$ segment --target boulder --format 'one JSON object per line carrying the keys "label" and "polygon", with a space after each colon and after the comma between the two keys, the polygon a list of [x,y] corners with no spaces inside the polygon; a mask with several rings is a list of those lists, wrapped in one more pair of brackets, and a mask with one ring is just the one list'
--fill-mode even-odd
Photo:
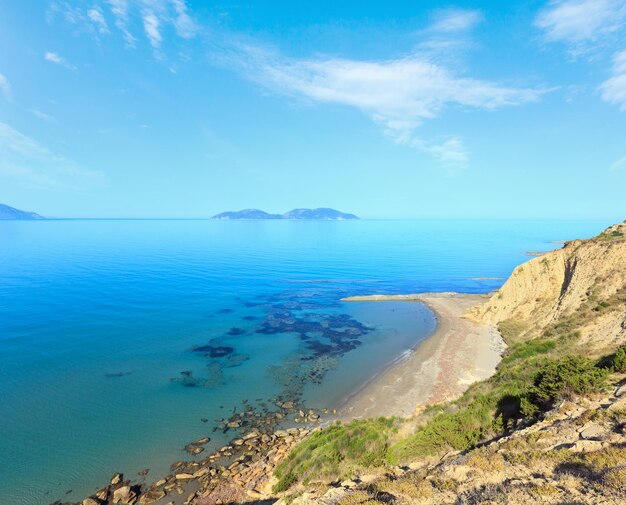
{"label": "boulder", "polygon": [[82,505],[100,505],[102,501],[98,500],[98,502],[96,499],[92,498],[88,498],[82,501]]}
{"label": "boulder", "polygon": [[117,488],[113,493],[112,502],[114,504],[130,505],[135,502],[136,496],[129,485],[128,485]]}
{"label": "boulder", "polygon": [[111,479],[110,484],[112,485],[116,485],[122,482],[123,478],[123,474],[119,473],[115,473]]}
{"label": "boulder", "polygon": [[584,426],[579,432],[580,436],[583,440],[600,440],[605,437],[606,433],[603,427],[595,423],[591,423]]}

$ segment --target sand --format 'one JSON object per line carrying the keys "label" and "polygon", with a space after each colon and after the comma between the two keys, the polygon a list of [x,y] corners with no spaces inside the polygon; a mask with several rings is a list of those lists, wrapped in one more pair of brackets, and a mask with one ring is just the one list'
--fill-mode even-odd
{"label": "sand", "polygon": [[341,406],[338,413],[343,420],[381,416],[395,416],[406,417],[418,413],[424,406],[457,398],[473,383],[488,378],[493,374],[505,348],[502,338],[494,325],[475,322],[465,316],[471,307],[485,301],[488,297],[484,295],[449,293],[426,293],[406,295],[377,295],[347,298],[343,301],[360,302],[377,302],[405,300],[409,303],[424,302],[437,316],[437,327],[434,333],[422,342],[409,354],[375,377]]}

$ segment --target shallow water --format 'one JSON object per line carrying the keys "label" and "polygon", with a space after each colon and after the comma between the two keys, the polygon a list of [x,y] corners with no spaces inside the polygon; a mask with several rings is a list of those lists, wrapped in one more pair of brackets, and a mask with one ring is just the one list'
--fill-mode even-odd
{"label": "shallow water", "polygon": [[523,253],[560,247],[549,242],[597,234],[608,222],[395,221],[312,222],[63,220],[30,222],[0,221],[0,488],[0,504],[36,504],[77,500],[97,488],[116,470],[131,476],[148,466],[148,481],[166,473],[171,462],[188,457],[181,449],[188,442],[206,435],[213,437],[209,449],[223,443],[235,433],[212,432],[216,419],[243,408],[243,400],[256,404],[278,399],[303,399],[310,407],[335,407],[372,376],[433,331],[433,316],[422,304],[395,303],[375,304],[339,302],[340,297],[359,294],[437,291],[487,292],[501,285],[501,280],[471,281],[475,277],[507,277],[516,265],[530,258]]}

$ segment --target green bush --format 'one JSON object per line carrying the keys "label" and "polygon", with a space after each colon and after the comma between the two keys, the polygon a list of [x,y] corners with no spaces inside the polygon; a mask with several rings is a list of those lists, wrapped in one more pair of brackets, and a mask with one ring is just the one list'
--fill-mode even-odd
{"label": "green bush", "polygon": [[608,373],[606,369],[597,368],[591,360],[582,356],[567,356],[559,360],[548,362],[540,369],[535,378],[533,386],[530,390],[530,395],[534,402],[545,407],[552,406],[556,401],[571,397],[577,394],[583,395],[599,391],[604,387]]}
{"label": "green bush", "polygon": [[420,457],[434,455],[443,450],[464,450],[476,445],[491,429],[496,421],[493,415],[497,402],[493,395],[482,395],[472,401],[469,406],[456,412],[444,412],[437,415],[424,426],[418,429],[415,433],[391,446],[388,452],[388,461],[392,464],[399,464]]}
{"label": "green bush", "polygon": [[359,468],[377,467],[385,464],[389,438],[394,431],[394,419],[382,418],[375,419],[356,420],[346,424],[337,423],[313,434],[295,447],[284,461],[278,465],[275,472],[278,482],[274,487],[274,492],[281,492],[286,490],[297,481],[305,481],[342,478]]}
{"label": "green bush", "polygon": [[613,372],[622,373],[626,373],[626,345],[622,345],[610,359],[610,367]]}

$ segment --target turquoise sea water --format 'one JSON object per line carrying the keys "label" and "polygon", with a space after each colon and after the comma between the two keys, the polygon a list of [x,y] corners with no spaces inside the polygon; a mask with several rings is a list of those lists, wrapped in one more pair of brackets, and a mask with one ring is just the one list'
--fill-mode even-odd
{"label": "turquoise sea water", "polygon": [[0,221],[0,503],[4,505],[40,504],[80,499],[102,484],[116,470],[131,476],[149,467],[148,481],[167,473],[170,462],[188,457],[181,449],[188,442],[209,434],[212,448],[225,443],[234,433],[212,432],[216,420],[249,403],[295,398],[317,408],[338,406],[367,380],[430,333],[435,325],[431,312],[420,304],[393,303],[375,304],[339,302],[340,297],[359,294],[434,291],[487,292],[500,286],[502,280],[471,280],[476,277],[507,277],[515,266],[529,258],[524,253],[561,247],[550,242],[594,235],[611,223],[596,221],[575,222],[503,221],[348,221],[344,222],[59,220],[30,222]]}

